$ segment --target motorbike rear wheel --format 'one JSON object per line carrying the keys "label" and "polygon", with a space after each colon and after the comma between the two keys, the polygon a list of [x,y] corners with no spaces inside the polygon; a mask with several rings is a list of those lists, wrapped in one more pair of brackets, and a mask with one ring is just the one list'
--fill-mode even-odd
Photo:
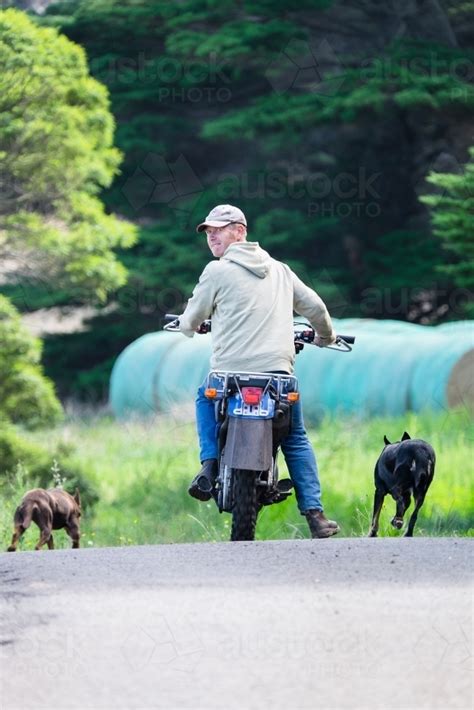
{"label": "motorbike rear wheel", "polygon": [[232,518],[231,541],[254,540],[258,509],[257,500],[256,473],[251,471],[236,469],[233,472],[233,499]]}

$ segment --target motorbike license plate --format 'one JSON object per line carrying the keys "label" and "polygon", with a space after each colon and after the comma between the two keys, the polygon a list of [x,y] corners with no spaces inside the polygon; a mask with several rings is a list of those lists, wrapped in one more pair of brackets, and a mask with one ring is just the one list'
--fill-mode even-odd
{"label": "motorbike license plate", "polygon": [[228,407],[228,414],[235,417],[262,418],[268,419],[273,418],[275,406],[275,402],[271,397],[269,393],[266,393],[261,399],[259,404],[253,405],[245,404],[242,399],[239,393],[229,398]]}

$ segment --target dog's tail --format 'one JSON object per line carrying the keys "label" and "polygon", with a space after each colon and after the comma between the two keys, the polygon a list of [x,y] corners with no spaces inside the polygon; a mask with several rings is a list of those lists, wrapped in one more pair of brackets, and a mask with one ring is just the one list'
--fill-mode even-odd
{"label": "dog's tail", "polygon": [[38,509],[37,503],[34,503],[30,506],[24,505],[20,505],[17,509],[15,513],[14,520],[14,524],[22,527],[26,530],[30,526],[34,512]]}

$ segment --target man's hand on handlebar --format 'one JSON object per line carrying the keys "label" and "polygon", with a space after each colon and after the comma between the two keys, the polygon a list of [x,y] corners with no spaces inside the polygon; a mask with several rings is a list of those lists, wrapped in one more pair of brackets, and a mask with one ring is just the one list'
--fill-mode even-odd
{"label": "man's hand on handlebar", "polygon": [[317,335],[315,329],[308,324],[294,321],[295,331],[295,348],[297,353],[303,349],[305,344],[309,344],[327,348],[341,352],[350,352],[352,349],[351,345],[355,342],[355,336],[342,335],[338,334],[328,338]]}
{"label": "man's hand on handlebar", "polygon": [[210,332],[211,330],[211,321],[209,320],[204,320],[198,327],[195,332],[199,334],[206,334]]}
{"label": "man's hand on handlebar", "polygon": [[313,343],[317,346],[322,348],[337,344],[337,337],[323,337],[316,334],[313,340]]}
{"label": "man's hand on handlebar", "polygon": [[[163,329],[167,330],[177,332],[178,332],[180,328],[179,316],[175,314],[165,314],[164,319],[167,322]],[[211,320],[207,319],[200,324],[196,329],[195,332],[199,334],[208,334],[211,330]]]}

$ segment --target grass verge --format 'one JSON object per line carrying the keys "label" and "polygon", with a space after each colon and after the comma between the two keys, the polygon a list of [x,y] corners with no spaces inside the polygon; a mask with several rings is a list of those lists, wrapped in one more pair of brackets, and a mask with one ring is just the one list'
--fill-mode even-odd
{"label": "grass verge", "polygon": [[[119,423],[106,416],[70,420],[48,433],[37,432],[28,434],[31,439],[57,450],[60,444],[73,454],[89,481],[99,494],[99,501],[82,522],[82,546],[125,545],[229,540],[230,515],[218,513],[214,503],[201,503],[187,496],[187,486],[198,468],[198,451],[194,425],[163,417],[146,422]],[[433,445],[437,454],[436,475],[418,519],[415,535],[474,535],[474,500],[472,482],[474,436],[470,418],[464,410],[441,413],[408,414],[403,417],[367,420],[342,418],[326,419],[318,428],[308,431],[317,455],[326,513],[339,522],[344,536],[366,536],[369,527],[373,497],[373,468],[382,448],[384,433],[393,441],[399,439],[405,429],[415,438],[424,438]],[[265,508],[260,515],[257,530],[257,539],[308,538],[306,522],[298,512],[293,496],[284,503]],[[21,466],[1,492],[0,531],[5,549],[9,541],[13,511],[25,488]],[[401,535],[389,525],[396,504],[387,497],[381,517],[380,535]],[[34,525],[24,536],[20,549],[33,549],[38,530]],[[56,547],[69,547],[69,541],[64,532],[58,532],[55,536]],[[281,458],[281,476],[286,475],[286,468]]]}

